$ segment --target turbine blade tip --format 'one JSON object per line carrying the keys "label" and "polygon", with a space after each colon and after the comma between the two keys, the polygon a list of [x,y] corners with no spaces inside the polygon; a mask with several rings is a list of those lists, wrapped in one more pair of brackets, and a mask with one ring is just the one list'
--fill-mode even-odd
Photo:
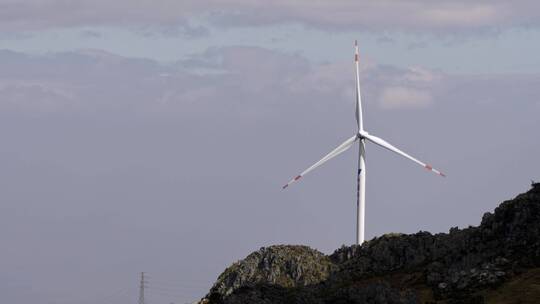
{"label": "turbine blade tip", "polygon": [[287,184],[283,186],[282,189],[282,190],[286,189],[289,185]]}

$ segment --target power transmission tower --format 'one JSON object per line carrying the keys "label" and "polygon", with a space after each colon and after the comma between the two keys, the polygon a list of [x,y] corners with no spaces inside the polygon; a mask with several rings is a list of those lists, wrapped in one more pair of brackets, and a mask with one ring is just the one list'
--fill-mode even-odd
{"label": "power transmission tower", "polygon": [[138,304],[145,304],[144,290],[148,282],[145,279],[145,273],[143,272],[141,272],[140,284],[139,291],[139,299]]}

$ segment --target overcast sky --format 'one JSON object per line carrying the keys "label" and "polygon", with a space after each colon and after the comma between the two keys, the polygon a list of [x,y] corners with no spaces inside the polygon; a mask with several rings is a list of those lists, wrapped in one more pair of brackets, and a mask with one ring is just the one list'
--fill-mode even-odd
{"label": "overcast sky", "polygon": [[353,41],[359,39],[365,129],[448,174],[446,179],[428,173],[411,162],[373,145],[367,145],[367,239],[391,232],[446,232],[452,226],[478,225],[484,212],[528,189],[531,180],[539,180],[540,128],[540,8],[536,1],[407,1],[201,1],[112,1],[0,0],[0,243],[0,293],[5,303],[88,304],[137,302],[139,271],[149,272],[147,297],[150,304],[186,303],[202,297],[224,268],[260,247],[275,244],[305,244],[326,253],[355,240],[356,149],[349,150],[283,192],[280,186],[355,133]]}

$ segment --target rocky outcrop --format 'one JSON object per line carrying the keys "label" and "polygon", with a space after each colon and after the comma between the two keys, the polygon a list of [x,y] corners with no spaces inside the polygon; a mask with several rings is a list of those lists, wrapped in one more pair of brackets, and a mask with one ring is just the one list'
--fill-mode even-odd
{"label": "rocky outcrop", "polygon": [[403,292],[391,287],[388,283],[380,282],[356,286],[349,286],[330,291],[326,294],[322,294],[319,290],[315,290],[310,288],[290,290],[278,285],[264,284],[244,286],[239,289],[234,293],[222,300],[222,303],[233,304],[258,303],[266,303],[270,304],[283,303],[283,304],[290,303],[321,304],[328,303],[355,303],[376,304],[380,303],[391,304],[415,304],[419,302],[413,291]]}
{"label": "rocky outcrop", "polygon": [[305,246],[283,245],[274,245],[276,246],[263,247],[258,251],[252,253],[243,260],[233,264],[222,273],[210,291],[209,297],[223,297],[231,294],[242,286],[253,285],[260,283],[266,283],[282,287],[288,288],[300,286],[312,285],[327,279],[329,275],[333,270],[333,265],[328,257],[318,251]]}
{"label": "rocky outcrop", "polygon": [[531,190],[503,203],[492,213],[484,214],[480,226],[463,229],[453,228],[446,234],[434,234],[425,231],[409,235],[399,234],[385,235],[371,240],[360,246],[341,247],[329,256],[304,246],[274,246],[263,248],[228,268],[219,278],[207,297],[210,302],[219,303],[414,303],[443,300],[449,303],[483,303],[482,291],[495,288],[530,268],[540,267],[540,184],[533,184]]}

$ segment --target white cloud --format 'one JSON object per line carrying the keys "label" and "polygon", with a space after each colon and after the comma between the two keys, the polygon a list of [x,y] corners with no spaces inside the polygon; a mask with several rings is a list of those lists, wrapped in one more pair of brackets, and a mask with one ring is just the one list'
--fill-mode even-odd
{"label": "white cloud", "polygon": [[432,101],[432,97],[431,93],[425,90],[401,86],[395,87],[387,87],[382,90],[379,102],[382,108],[387,109],[410,108],[420,108],[428,106]]}
{"label": "white cloud", "polygon": [[[263,108],[268,111],[279,111],[292,104],[307,104],[324,107],[338,104],[352,107],[354,98],[354,70],[350,62],[315,64],[299,55],[293,55],[261,48],[236,46],[232,47],[214,48],[175,65],[163,65],[151,60],[127,58],[98,50],[86,50],[41,56],[33,56],[7,51],[0,51],[0,97],[3,101],[0,106],[30,110],[44,105],[52,111],[97,109],[126,109],[138,111],[159,110],[188,112],[192,110],[200,112],[209,111],[223,107],[228,111],[236,107],[244,111]],[[504,78],[464,75],[456,76],[416,66],[405,69],[369,62],[361,73],[362,96],[367,108],[371,107],[390,110],[427,108],[442,105],[450,100],[496,100],[498,104],[502,98],[493,94],[484,94],[496,87],[505,87],[505,100],[513,100],[527,92],[531,97],[538,86],[538,78],[527,75],[507,77],[512,85],[505,83]],[[210,72],[192,72],[192,67],[203,67]],[[470,92],[483,92],[472,97]]]}
{"label": "white cloud", "polygon": [[307,73],[295,79],[288,85],[292,92],[300,92],[313,91],[321,93],[326,93],[335,91],[336,88],[350,85],[350,79],[346,78],[352,74],[344,71],[352,71],[350,64],[338,63],[331,63],[329,64],[322,64],[314,67]]}
{"label": "white cloud", "polygon": [[427,83],[436,81],[440,79],[441,77],[442,76],[428,69],[421,67],[414,66],[409,68],[403,77],[404,77],[405,80],[409,81],[418,82],[422,82]]}
{"label": "white cloud", "polygon": [[[348,62],[314,64],[301,56],[282,53],[261,48],[236,46],[232,47],[213,48],[173,66],[161,65],[151,60],[131,59],[98,50],[88,50],[45,56],[27,56],[23,54],[10,52],[0,53],[0,61],[7,62],[0,74],[0,83],[18,84],[17,95],[12,91],[0,91],[1,98],[12,100],[11,104],[22,103],[17,96],[27,91],[26,97],[31,100],[48,100],[51,104],[57,97],[59,106],[54,109],[61,110],[68,100],[78,100],[69,107],[84,107],[89,104],[93,107],[136,107],[142,109],[170,107],[207,109],[218,100],[226,100],[228,104],[256,107],[262,104],[273,107],[277,104],[305,102],[323,104],[354,102],[354,85],[353,66]],[[368,103],[377,102],[385,109],[424,107],[429,105],[443,78],[442,74],[420,67],[405,69],[378,65],[366,58],[361,80],[364,100]],[[47,90],[24,90],[32,85],[47,83]],[[201,66],[208,72],[200,72]],[[194,72],[192,67],[199,67]],[[81,70],[87,71],[80,75]],[[53,84],[50,79],[56,79]]]}

